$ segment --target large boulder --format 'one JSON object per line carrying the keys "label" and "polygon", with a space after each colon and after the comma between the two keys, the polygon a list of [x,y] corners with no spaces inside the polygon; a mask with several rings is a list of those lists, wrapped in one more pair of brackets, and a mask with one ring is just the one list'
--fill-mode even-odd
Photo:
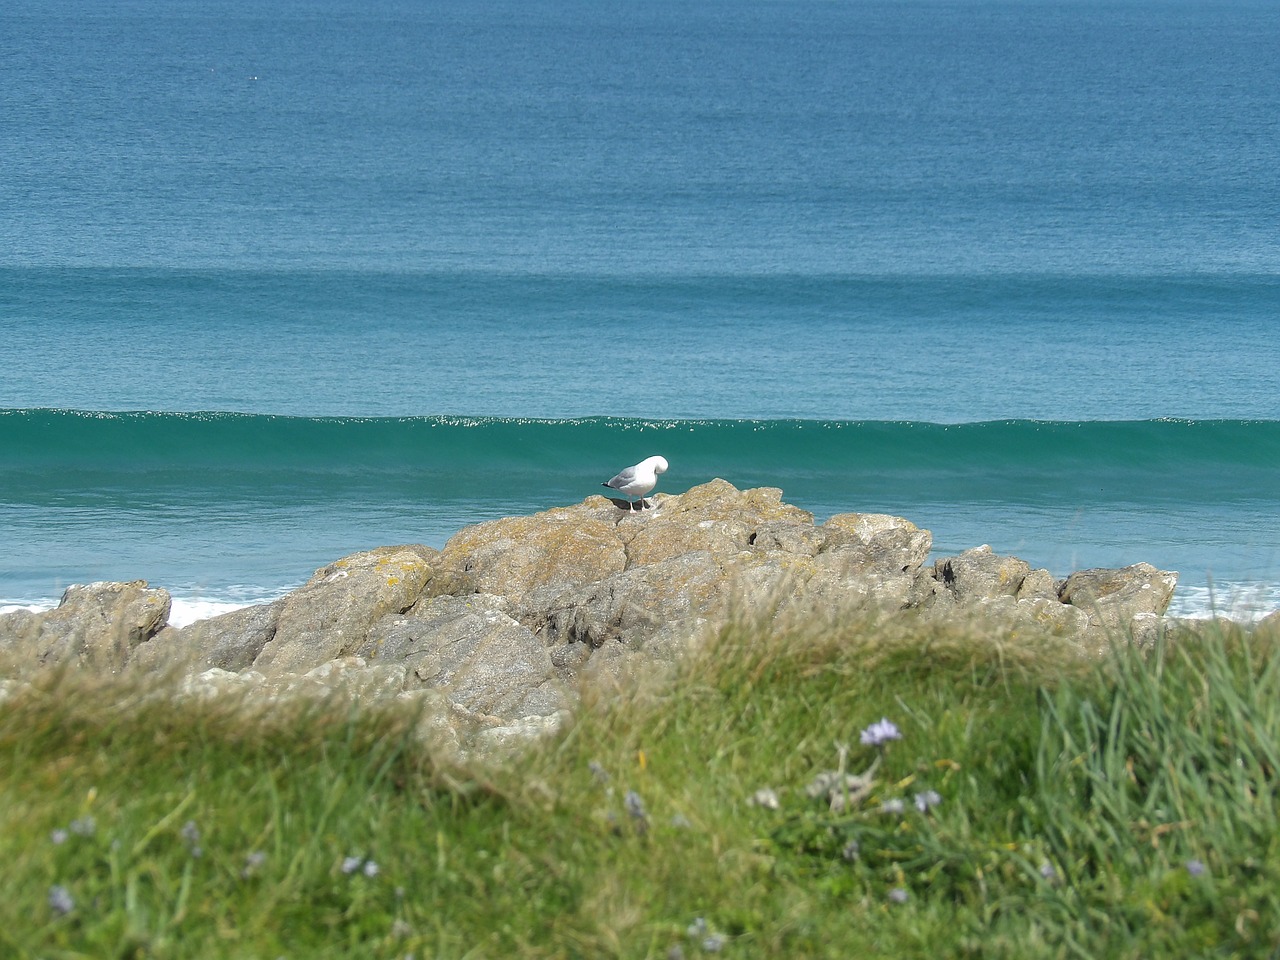
{"label": "large boulder", "polygon": [[1083,637],[1090,624],[1088,615],[1081,609],[1042,597],[1019,598],[1006,594],[973,599],[963,604],[926,608],[921,614],[927,621],[936,622],[972,623],[976,629],[1002,632],[1014,637],[1030,632],[1040,636],[1056,637],[1069,640]]}
{"label": "large boulder", "polygon": [[728,559],[754,546],[761,529],[776,533],[780,526],[813,530],[813,514],[781,501],[782,490],[775,488],[758,488],[741,491],[725,480],[717,478],[679,495],[655,497],[656,508],[644,523],[628,531],[627,554],[628,567],[651,564],[696,552],[705,552],[719,559]]}
{"label": "large boulder", "polygon": [[641,644],[674,624],[698,622],[703,617],[726,614],[729,588],[723,569],[707,551],[697,551],[681,556],[640,566],[605,577],[595,583],[557,597],[546,614],[543,635],[546,642],[554,647],[575,642],[599,647],[612,640],[633,644]]}
{"label": "large boulder", "polygon": [[262,673],[302,673],[335,659],[350,655],[364,643],[371,625],[388,614],[400,613],[414,606],[431,578],[437,552],[417,545],[381,548],[348,557],[322,568],[302,587],[281,599],[275,631],[252,663]]}
{"label": "large boulder", "polygon": [[122,583],[103,582],[69,586],[55,609],[38,613],[19,611],[0,620],[0,645],[20,664],[56,665],[69,664],[114,672],[122,667],[134,649],[148,640],[166,624],[171,606],[171,595],[163,589],[150,587],[145,580]]}
{"label": "large boulder", "polygon": [[1147,563],[1140,563],[1119,569],[1097,568],[1074,572],[1067,578],[1059,593],[1061,602],[1080,608],[1089,614],[1091,625],[1113,636],[1126,635],[1131,631],[1134,618],[1143,614],[1161,616],[1167,610],[1179,577],[1176,572],[1162,571]]}
{"label": "large boulder", "polygon": [[441,690],[452,702],[472,713],[516,717],[554,713],[568,706],[566,692],[553,682],[554,670],[549,653],[532,632],[505,613],[510,604],[503,598],[484,595],[426,598],[407,613],[386,616],[373,625],[358,652],[371,665],[400,664],[407,670],[406,684],[412,687],[427,687]]}
{"label": "large boulder", "polygon": [[577,506],[551,510],[529,516],[498,519],[467,527],[450,539],[438,559],[439,575],[426,591],[433,596],[479,593],[498,594],[520,601],[539,588],[560,589],[583,585],[626,567],[626,549],[618,534],[619,511],[604,498],[596,496]]}
{"label": "large boulder", "polygon": [[851,513],[833,516],[819,529],[823,537],[822,547],[809,564],[810,575],[800,584],[788,606],[799,610],[826,609],[838,612],[858,611],[883,612],[903,609],[911,603],[919,570],[929,555],[932,543],[931,533],[906,520],[888,515]]}
{"label": "large boulder", "polygon": [[145,671],[160,671],[185,668],[205,670],[214,668],[226,671],[240,671],[250,667],[276,632],[284,602],[277,601],[269,604],[258,604],[194,622],[182,627],[167,626],[148,641],[139,645],[130,657],[129,667]]}
{"label": "large boulder", "polygon": [[931,531],[919,529],[913,522],[895,516],[879,514],[848,513],[833,516],[821,528],[825,536],[823,549],[827,551],[846,550],[855,552],[864,568],[878,567],[903,573],[914,573],[925,563],[932,548]]}
{"label": "large boulder", "polygon": [[1025,580],[1031,573],[1031,566],[1018,558],[996,555],[990,546],[985,544],[966,551],[957,556],[940,559],[935,564],[934,578],[946,587],[957,602],[963,603],[1003,596],[1016,597]]}

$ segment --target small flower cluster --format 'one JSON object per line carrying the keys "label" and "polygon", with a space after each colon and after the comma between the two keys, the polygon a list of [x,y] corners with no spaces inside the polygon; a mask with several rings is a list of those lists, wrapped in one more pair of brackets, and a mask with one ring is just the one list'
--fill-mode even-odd
{"label": "small flower cluster", "polygon": [[59,916],[64,916],[74,909],[74,899],[65,886],[55,885],[50,888],[48,899],[50,909]]}
{"label": "small flower cluster", "polygon": [[52,831],[50,838],[55,845],[60,845],[66,843],[70,836],[89,837],[94,835],[97,827],[95,818],[89,814],[71,821],[67,828],[60,828]]}
{"label": "small flower cluster", "polygon": [[[67,827],[54,829],[50,835],[50,840],[56,847],[65,844],[73,836],[84,838],[93,837],[97,830],[96,819],[91,815],[85,815],[72,820]],[[50,909],[56,916],[64,916],[72,912],[75,907],[74,897],[66,886],[56,884],[50,887],[47,901]]]}
{"label": "small flower cluster", "polygon": [[642,798],[635,790],[628,790],[624,798],[624,806],[633,823],[638,834],[642,836],[647,833],[649,825],[649,818]]}
{"label": "small flower cluster", "polygon": [[342,863],[341,870],[344,875],[351,875],[360,873],[369,878],[375,878],[380,872],[380,867],[372,858],[359,856],[346,856]]}
{"label": "small flower cluster", "polygon": [[[724,948],[728,941],[727,936],[721,933],[711,931],[704,917],[697,917],[689,926],[686,932],[689,938],[697,942],[706,953],[718,953]],[[676,956],[683,956],[683,951],[678,947],[672,949]]]}

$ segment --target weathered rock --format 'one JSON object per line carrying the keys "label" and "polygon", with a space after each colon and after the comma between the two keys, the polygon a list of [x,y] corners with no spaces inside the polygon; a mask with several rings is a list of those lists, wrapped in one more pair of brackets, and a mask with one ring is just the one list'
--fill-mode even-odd
{"label": "weathered rock", "polygon": [[550,713],[568,706],[567,693],[552,681],[555,673],[549,653],[532,632],[501,611],[507,602],[499,598],[475,596],[426,598],[406,614],[385,617],[373,626],[359,650],[372,663],[395,663],[406,668],[406,683],[440,689],[454,702],[472,712],[510,716]]}
{"label": "weathered rock", "polygon": [[[1133,643],[1140,647],[1150,648],[1156,645],[1167,630],[1166,618],[1153,613],[1138,613],[1131,619],[1128,636]],[[1063,606],[1069,608],[1068,604]]]}
{"label": "weathered rock", "polygon": [[177,688],[178,696],[204,700],[221,698],[233,694],[245,694],[252,690],[261,689],[265,679],[262,675],[252,671],[237,672],[215,667],[211,667],[198,674],[190,675],[182,679]]}
{"label": "weathered rock", "polygon": [[968,550],[957,556],[938,560],[935,564],[935,578],[949,590],[958,602],[962,603],[1002,596],[1016,596],[1031,571],[1029,564],[1017,558],[995,555],[988,544]]}
{"label": "weathered rock", "polygon": [[0,654],[19,661],[30,659],[32,653],[27,648],[34,636],[38,634],[43,613],[25,609],[19,609],[0,615]]}
{"label": "weathered rock", "polygon": [[905,573],[913,573],[924,564],[932,548],[932,537],[931,533],[902,518],[881,514],[848,513],[833,516],[821,528],[825,535],[825,550],[855,549],[865,558],[862,562],[867,566],[875,565]]}
{"label": "weathered rock", "polygon": [[1018,588],[1016,595],[1019,600],[1034,599],[1044,599],[1058,602],[1059,592],[1062,586],[1062,581],[1057,580],[1047,569],[1034,569],[1027,574],[1022,583]]}
{"label": "weathered rock", "polygon": [[762,523],[755,528],[755,534],[751,546],[753,550],[769,553],[781,553],[799,557],[814,557],[826,546],[828,530],[792,520],[770,520]]}
{"label": "weathered rock", "polygon": [[828,609],[839,612],[864,611],[891,611],[905,609],[912,596],[917,574],[903,570],[898,555],[887,557],[859,544],[850,544],[833,549],[826,550],[813,560],[813,573],[797,592],[796,597],[787,605],[794,611],[803,612],[814,609]]}
{"label": "weathered rock", "polygon": [[813,528],[813,515],[781,501],[781,490],[776,488],[757,488],[741,492],[721,478],[693,488],[680,496],[656,498],[657,507],[632,534],[627,545],[628,566],[651,564],[697,552],[704,552],[723,560],[750,548],[763,527],[767,536],[777,537],[782,526]]}
{"label": "weathered rock", "polygon": [[709,552],[699,551],[662,561],[648,564],[606,577],[582,589],[561,595],[546,618],[543,633],[546,643],[555,646],[572,643],[584,643],[596,648],[611,640],[642,643],[669,625],[724,613],[730,595],[723,571]]}
{"label": "weathered rock", "polygon": [[430,578],[437,553],[423,546],[381,548],[344,558],[319,570],[305,585],[281,600],[276,630],[255,659],[253,668],[265,673],[301,673],[356,651],[364,643],[370,626],[387,614],[404,612],[418,600]]}
{"label": "weathered rock", "polygon": [[1096,568],[1072,573],[1062,586],[1059,597],[1062,602],[1085,610],[1090,616],[1091,625],[1114,636],[1127,635],[1131,628],[1134,617],[1143,614],[1163,615],[1169,606],[1177,581],[1177,573],[1159,570],[1146,562],[1119,569]]}
{"label": "weathered rock", "polygon": [[553,735],[563,729],[569,718],[569,711],[559,711],[553,714],[526,716],[505,724],[480,729],[474,734],[469,745],[473,757],[483,760],[500,761],[509,758],[533,742]]}
{"label": "weathered rock", "polygon": [[251,606],[192,623],[180,628],[166,626],[150,640],[139,645],[129,659],[129,667],[145,671],[168,670],[179,668],[217,668],[227,671],[240,671],[251,666],[267,644],[275,635],[283,603],[277,602]]}
{"label": "weathered rock", "polygon": [[349,656],[327,662],[301,675],[288,676],[273,683],[268,679],[276,698],[287,698],[300,695],[323,698],[335,695],[368,702],[391,699],[405,688],[407,670],[404,664],[370,664],[361,657]]}
{"label": "weathered rock", "polygon": [[118,671],[136,647],[151,638],[166,623],[172,599],[166,590],[150,588],[145,580],[125,583],[95,583],[68,587],[56,609],[37,613],[22,611],[6,616],[0,624],[0,639],[7,653],[21,664],[51,665],[68,663],[108,671]]}
{"label": "weathered rock", "polygon": [[779,614],[802,615],[811,611],[828,611],[837,615],[853,612],[899,610],[910,604],[919,567],[928,556],[932,535],[901,518],[872,514],[845,514],[833,518],[819,528],[805,528],[790,522],[784,525],[770,524],[763,528],[750,554],[740,555],[726,568],[735,586],[735,594],[746,606],[773,605]]}
{"label": "weathered rock", "polygon": [[1009,595],[973,599],[964,604],[930,608],[922,613],[934,623],[955,619],[979,624],[983,627],[1007,632],[1014,635],[1030,631],[1036,634],[1068,639],[1081,637],[1089,626],[1089,617],[1084,611],[1050,599],[1039,597],[1019,599]]}
{"label": "weathered rock", "polygon": [[432,596],[478,593],[500,594],[518,602],[540,587],[566,588],[586,584],[609,574],[623,570],[626,564],[625,548],[617,533],[618,511],[603,497],[591,497],[582,505],[545,511],[531,516],[497,519],[465,528],[448,541],[439,558],[440,577],[426,591]]}

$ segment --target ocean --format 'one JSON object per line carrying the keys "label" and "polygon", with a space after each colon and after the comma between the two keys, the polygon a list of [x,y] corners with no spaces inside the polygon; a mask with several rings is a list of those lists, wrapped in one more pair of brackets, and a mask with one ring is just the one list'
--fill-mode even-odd
{"label": "ocean", "polygon": [[838,512],[892,512],[932,531],[937,557],[985,543],[1055,572],[1146,561],[1181,573],[1173,613],[1251,617],[1280,607],[1280,223],[1279,8],[1270,3],[1193,0],[658,0],[654,2],[325,0],[122,0],[10,1],[1,11],[0,110],[0,608],[53,605],[69,583],[144,578],[173,592],[176,623],[281,595],[339,556],[392,542],[440,545],[467,524],[581,501],[622,467],[659,452],[672,463],[657,492],[677,493],[717,476],[743,487],[769,485],[822,520]]}

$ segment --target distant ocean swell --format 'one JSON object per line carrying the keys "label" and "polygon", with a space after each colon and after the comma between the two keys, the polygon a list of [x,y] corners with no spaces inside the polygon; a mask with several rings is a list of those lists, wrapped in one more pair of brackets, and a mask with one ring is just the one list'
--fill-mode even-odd
{"label": "distant ocean swell", "polygon": [[332,490],[411,485],[425,497],[513,496],[519,501],[536,488],[547,506],[589,488],[617,467],[659,451],[675,464],[665,486],[674,491],[719,475],[740,486],[771,485],[804,498],[818,489],[848,497],[847,509],[859,509],[859,497],[884,502],[897,492],[912,500],[929,490],[931,499],[1025,502],[1056,498],[1163,505],[1248,502],[1280,504],[1280,421],[1182,420],[1065,423],[1016,420],[965,424],[783,420],[644,420],[605,418],[554,420],[447,417],[381,418],[309,418],[227,413],[105,413],[58,410],[0,410],[0,499],[36,502],[104,487],[155,493],[184,486],[215,497],[220,489],[271,496],[316,482]]}

